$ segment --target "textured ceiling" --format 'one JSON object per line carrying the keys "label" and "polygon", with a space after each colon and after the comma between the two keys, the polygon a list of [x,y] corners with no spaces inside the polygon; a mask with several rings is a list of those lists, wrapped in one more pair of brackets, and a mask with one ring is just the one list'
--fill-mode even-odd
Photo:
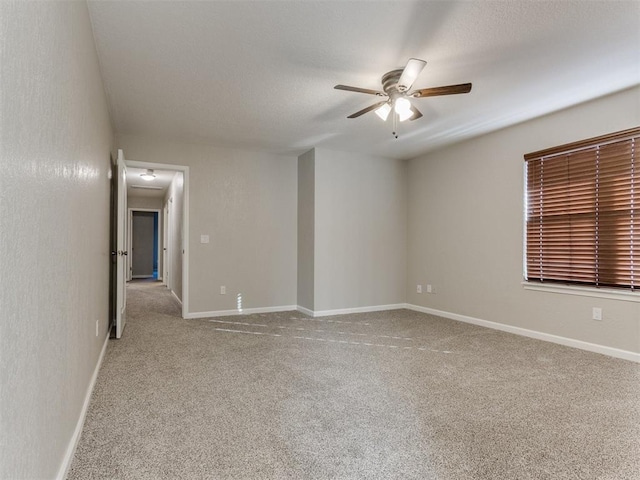
{"label": "textured ceiling", "polygon": [[[144,135],[181,141],[298,154],[313,146],[370,153],[393,158],[409,158],[433,149],[640,84],[640,1],[603,1],[404,1],[386,2],[295,1],[127,2],[88,1],[95,38],[114,125],[118,133]],[[353,120],[345,116],[376,102],[378,97],[332,89],[338,83],[380,90],[380,77],[387,71],[404,66],[410,56],[429,62],[413,86],[420,88],[471,82],[474,88],[470,94],[416,99],[415,103],[425,117],[401,124],[398,139],[392,138],[390,122],[384,123],[372,112]]]}

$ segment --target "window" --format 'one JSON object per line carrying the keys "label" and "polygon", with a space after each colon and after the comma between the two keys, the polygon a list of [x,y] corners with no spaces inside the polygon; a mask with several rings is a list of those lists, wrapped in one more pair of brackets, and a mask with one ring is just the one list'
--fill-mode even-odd
{"label": "window", "polygon": [[555,282],[602,287],[614,287],[640,291],[640,154],[640,127],[616,133],[553,148],[525,155],[526,169],[526,241],[525,278],[530,282]]}

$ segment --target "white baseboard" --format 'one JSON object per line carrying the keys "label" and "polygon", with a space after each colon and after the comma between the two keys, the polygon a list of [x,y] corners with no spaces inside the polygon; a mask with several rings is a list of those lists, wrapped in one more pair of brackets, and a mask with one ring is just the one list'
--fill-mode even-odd
{"label": "white baseboard", "polygon": [[336,315],[359,313],[365,313],[381,311],[402,309],[407,308],[407,304],[396,304],[380,305],[363,307],[359,307],[340,309],[317,311],[312,311],[305,308],[304,310],[298,306],[298,310],[308,315],[315,317],[320,317]]}
{"label": "white baseboard", "polygon": [[299,305],[296,308],[296,310],[308,316],[314,317],[314,312],[311,310],[306,308]]}
{"label": "white baseboard", "polygon": [[269,313],[291,311],[297,310],[297,305],[286,305],[284,306],[265,307],[253,308],[244,308],[240,310],[236,309],[230,310],[225,310],[202,312],[191,312],[186,314],[184,318],[191,319],[205,318],[238,315],[244,315],[260,313]]}
{"label": "white baseboard", "polygon": [[172,295],[173,295],[173,296],[180,304],[181,305],[182,305],[182,301],[173,290],[170,290]]}
{"label": "white baseboard", "polygon": [[406,308],[416,311],[489,328],[527,337],[550,342],[566,346],[580,349],[630,361],[640,363],[640,353],[633,352],[591,343],[569,338],[523,328],[484,320],[477,318],[410,304],[406,304]]}
{"label": "white baseboard", "polygon": [[450,319],[510,333],[580,349],[630,361],[640,363],[640,353],[633,352],[546,333],[494,322],[417,305],[404,303],[319,311],[314,311],[298,305],[293,305],[245,309],[241,310],[229,310],[205,312],[196,312],[187,314],[184,318],[204,318],[259,313],[267,313],[289,311],[297,311],[312,317],[318,317],[357,313],[364,313],[391,310],[403,309],[403,308]]}
{"label": "white baseboard", "polygon": [[260,313],[269,313],[291,311],[298,311],[312,317],[319,317],[355,313],[362,313],[409,308],[407,304],[392,304],[388,305],[383,305],[342,309],[319,311],[314,311],[298,305],[290,305],[269,307],[236,309],[230,310],[224,310],[204,312],[190,312],[184,317],[188,319],[203,318],[237,315]]}
{"label": "white baseboard", "polygon": [[104,343],[97,363],[91,378],[85,397],[84,403],[73,434],[71,439],[68,445],[62,462],[56,477],[57,480],[64,480],[67,476],[73,460],[74,455],[80,439],[91,398],[102,362],[104,357],[109,340],[109,335],[107,335]]}

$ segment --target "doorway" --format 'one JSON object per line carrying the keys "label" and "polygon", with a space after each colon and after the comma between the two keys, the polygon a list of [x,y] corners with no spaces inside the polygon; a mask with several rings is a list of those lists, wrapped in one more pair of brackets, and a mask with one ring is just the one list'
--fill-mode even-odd
{"label": "doorway", "polygon": [[162,280],[162,260],[160,254],[162,247],[161,225],[160,210],[142,209],[134,209],[129,209],[130,243],[131,246],[129,258],[130,262],[129,269],[129,279],[145,279]]}
{"label": "doorway", "polygon": [[130,248],[128,279],[145,279],[161,281],[181,303],[183,318],[188,314],[188,286],[189,230],[188,226],[189,196],[189,168],[185,166],[127,160],[127,194],[129,214],[128,229],[128,244]]}

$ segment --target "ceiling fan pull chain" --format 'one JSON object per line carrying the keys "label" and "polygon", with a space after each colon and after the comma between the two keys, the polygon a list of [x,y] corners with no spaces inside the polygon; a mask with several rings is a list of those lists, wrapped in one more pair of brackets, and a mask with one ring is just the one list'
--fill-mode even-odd
{"label": "ceiling fan pull chain", "polygon": [[392,133],[395,138],[397,139],[398,137],[397,131],[398,125],[398,114],[394,111],[392,111],[392,115],[393,129]]}

